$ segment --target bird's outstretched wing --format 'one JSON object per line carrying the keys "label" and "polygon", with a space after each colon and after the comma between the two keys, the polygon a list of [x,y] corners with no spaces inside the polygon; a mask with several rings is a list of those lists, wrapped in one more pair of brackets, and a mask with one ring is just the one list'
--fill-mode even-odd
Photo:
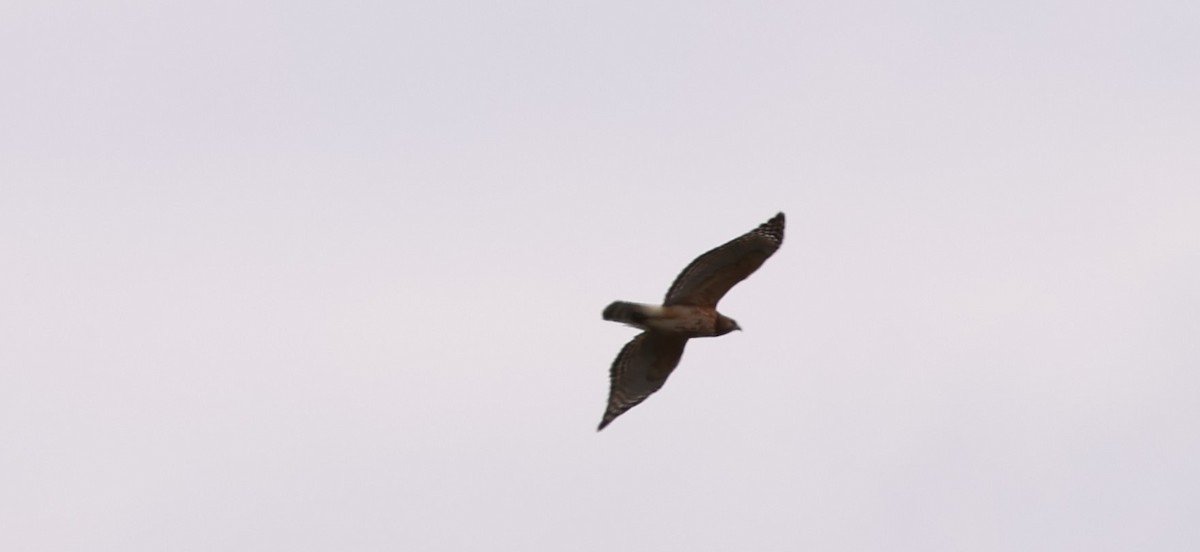
{"label": "bird's outstretched wing", "polygon": [[610,394],[606,411],[599,426],[598,431],[603,429],[617,417],[642,402],[661,387],[679,362],[687,341],[686,337],[661,332],[647,331],[640,334],[624,346],[612,364],[610,371]]}
{"label": "bird's outstretched wing", "polygon": [[779,212],[776,216],[749,232],[705,253],[696,259],[681,272],[668,291],[664,300],[664,305],[687,305],[713,308],[730,289],[755,271],[781,246],[784,237],[785,215]]}

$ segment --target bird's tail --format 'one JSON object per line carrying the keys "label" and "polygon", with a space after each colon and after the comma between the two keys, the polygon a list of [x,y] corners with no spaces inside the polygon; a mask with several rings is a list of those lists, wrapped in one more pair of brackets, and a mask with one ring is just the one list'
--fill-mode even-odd
{"label": "bird's tail", "polygon": [[615,301],[605,308],[602,315],[605,320],[614,321],[634,325],[638,325],[644,323],[653,313],[652,311],[658,307],[636,303],[621,301]]}

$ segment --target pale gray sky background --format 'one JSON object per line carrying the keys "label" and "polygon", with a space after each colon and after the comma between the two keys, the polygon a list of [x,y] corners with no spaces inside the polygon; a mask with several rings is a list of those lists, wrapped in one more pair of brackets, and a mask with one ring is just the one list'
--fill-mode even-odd
{"label": "pale gray sky background", "polygon": [[[0,549],[15,551],[611,551],[1184,551],[1200,548],[1200,4],[1187,1],[823,2],[96,2],[16,1],[0,17],[0,252]],[[610,300],[655,301],[692,257],[753,227],[782,209],[788,216],[788,239],[779,253],[721,304],[747,331],[693,343],[665,389],[597,435],[612,357],[635,332],[599,318]]]}

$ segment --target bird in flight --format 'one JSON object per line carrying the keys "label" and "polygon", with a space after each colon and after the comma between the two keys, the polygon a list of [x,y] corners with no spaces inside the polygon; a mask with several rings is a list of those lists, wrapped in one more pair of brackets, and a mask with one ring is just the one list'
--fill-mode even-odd
{"label": "bird in flight", "polygon": [[716,337],[741,329],[734,320],[716,311],[717,303],[731,288],[754,272],[781,246],[784,237],[785,215],[781,212],[751,231],[703,254],[690,263],[677,277],[669,289],[661,306],[620,301],[612,302],[602,313],[604,319],[623,323],[645,330],[623,347],[610,368],[610,391],[607,408],[597,429],[602,430],[616,418],[645,400],[660,388],[678,364],[688,339],[696,337]]}

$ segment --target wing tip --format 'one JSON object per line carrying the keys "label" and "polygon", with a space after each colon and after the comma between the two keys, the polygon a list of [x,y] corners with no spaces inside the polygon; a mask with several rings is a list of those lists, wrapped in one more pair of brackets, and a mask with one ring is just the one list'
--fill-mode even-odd
{"label": "wing tip", "polygon": [[758,227],[754,232],[765,235],[782,245],[784,234],[786,219],[784,212],[780,211],[773,217]]}
{"label": "wing tip", "polygon": [[598,426],[596,431],[599,432],[609,425],[617,416],[609,416],[609,413],[606,413],[602,420]]}

